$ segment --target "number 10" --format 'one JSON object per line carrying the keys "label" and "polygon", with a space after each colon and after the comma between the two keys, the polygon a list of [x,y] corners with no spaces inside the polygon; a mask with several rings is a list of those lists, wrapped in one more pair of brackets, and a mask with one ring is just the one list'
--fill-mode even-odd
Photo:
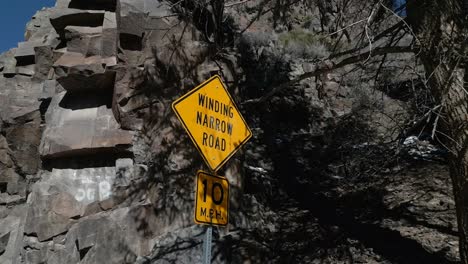
{"label": "number 10", "polygon": [[[217,182],[213,182],[211,186],[211,198],[214,204],[215,203],[216,205],[220,205],[222,202],[224,198],[224,192],[223,188],[221,184]],[[203,202],[206,202],[207,193],[208,183],[207,179],[205,179],[202,181],[203,187]],[[216,191],[216,189],[219,189],[220,196],[219,194],[218,200],[215,195]]]}

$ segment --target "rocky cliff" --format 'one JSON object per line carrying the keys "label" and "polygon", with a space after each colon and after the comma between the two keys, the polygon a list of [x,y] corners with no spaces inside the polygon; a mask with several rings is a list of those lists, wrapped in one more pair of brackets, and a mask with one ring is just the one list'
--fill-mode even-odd
{"label": "rocky cliff", "polygon": [[[391,55],[391,61],[382,66],[380,60],[372,59],[367,67],[353,65],[293,84],[262,103],[248,102],[269,92],[273,88],[317,67],[320,57],[329,56],[332,50],[329,41],[304,32],[320,32],[319,9],[302,0],[287,12],[265,7],[263,1],[226,1],[221,43],[216,38],[213,10],[194,1],[124,0],[57,0],[55,7],[39,10],[27,25],[24,42],[0,56],[0,263],[200,263],[204,227],[193,224],[194,178],[197,169],[207,169],[170,107],[173,101],[214,74],[222,76],[254,134],[252,140],[219,172],[228,178],[232,188],[229,227],[215,229],[213,263],[455,263],[458,259],[454,206],[443,150],[433,142],[411,129],[422,115],[415,106],[428,103],[417,65],[412,68],[402,67],[413,55]],[[382,76],[377,83],[376,71]]]}

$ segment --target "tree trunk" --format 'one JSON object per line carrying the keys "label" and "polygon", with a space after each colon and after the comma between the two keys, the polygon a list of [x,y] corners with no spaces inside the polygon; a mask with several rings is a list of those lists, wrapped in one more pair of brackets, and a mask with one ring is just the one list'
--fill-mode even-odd
{"label": "tree trunk", "polygon": [[421,49],[418,55],[424,65],[431,91],[436,102],[442,106],[442,110],[437,127],[437,137],[447,148],[449,152],[449,165],[456,207],[460,244],[460,255],[462,263],[468,264],[468,135],[468,91],[465,84],[468,79],[467,69],[466,48],[468,32],[466,16],[464,10],[464,1],[450,0],[443,1],[433,0],[417,0],[408,3],[408,18],[411,26],[417,38],[418,45]]}
{"label": "tree trunk", "polygon": [[222,48],[224,43],[224,30],[223,25],[224,15],[223,17],[224,11],[224,0],[211,0],[211,2],[213,21],[215,28],[215,41],[219,48]]}

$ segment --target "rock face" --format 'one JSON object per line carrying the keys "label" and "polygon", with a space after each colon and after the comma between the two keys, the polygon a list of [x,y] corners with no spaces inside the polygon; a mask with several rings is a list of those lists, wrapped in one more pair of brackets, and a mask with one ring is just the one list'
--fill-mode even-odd
{"label": "rock face", "polygon": [[[41,9],[26,26],[25,41],[0,56],[0,263],[201,263],[204,227],[193,224],[194,178],[197,169],[207,169],[170,108],[174,100],[214,74],[221,75],[254,133],[251,142],[220,171],[230,182],[230,222],[228,228],[215,229],[212,262],[218,263],[455,263],[458,259],[454,205],[443,151],[431,141],[429,157],[421,148],[398,143],[402,134],[418,142],[428,142],[404,131],[413,113],[412,101],[419,98],[401,99],[374,82],[377,62],[372,60],[368,69],[347,68],[302,81],[273,96],[268,102],[260,104],[242,103],[249,99],[258,98],[276,86],[315,69],[319,56],[331,53],[323,43],[305,47],[296,36],[305,28],[317,33],[320,26],[318,10],[302,2],[289,11],[296,19],[278,19],[269,13],[249,27],[263,1],[226,1],[223,43],[215,42],[212,8],[173,1],[145,0],[58,0],[54,8]],[[389,77],[383,81],[402,83],[415,81],[418,77],[406,69],[396,79]],[[389,76],[404,58],[391,57],[393,63],[377,70]],[[244,28],[246,32],[238,39],[233,30]]]}
{"label": "rock face", "polygon": [[[132,132],[121,130],[113,115],[110,105],[106,105],[111,98],[110,94],[95,93],[96,95],[83,94],[73,95],[69,92],[61,92],[53,97],[48,111],[45,118],[47,126],[44,132],[40,148],[40,152],[43,158],[74,156],[82,154],[91,154],[100,153],[104,154],[107,151],[112,153],[130,151],[128,148],[132,145]],[[109,97],[106,101],[105,96]]]}

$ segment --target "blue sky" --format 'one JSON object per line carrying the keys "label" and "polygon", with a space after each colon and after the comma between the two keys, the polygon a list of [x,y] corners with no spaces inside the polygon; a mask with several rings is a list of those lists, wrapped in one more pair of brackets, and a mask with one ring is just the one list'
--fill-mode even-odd
{"label": "blue sky", "polygon": [[16,47],[18,42],[24,41],[24,33],[27,22],[30,21],[35,12],[46,6],[49,7],[55,5],[55,0],[0,0],[0,54],[14,47]]}

